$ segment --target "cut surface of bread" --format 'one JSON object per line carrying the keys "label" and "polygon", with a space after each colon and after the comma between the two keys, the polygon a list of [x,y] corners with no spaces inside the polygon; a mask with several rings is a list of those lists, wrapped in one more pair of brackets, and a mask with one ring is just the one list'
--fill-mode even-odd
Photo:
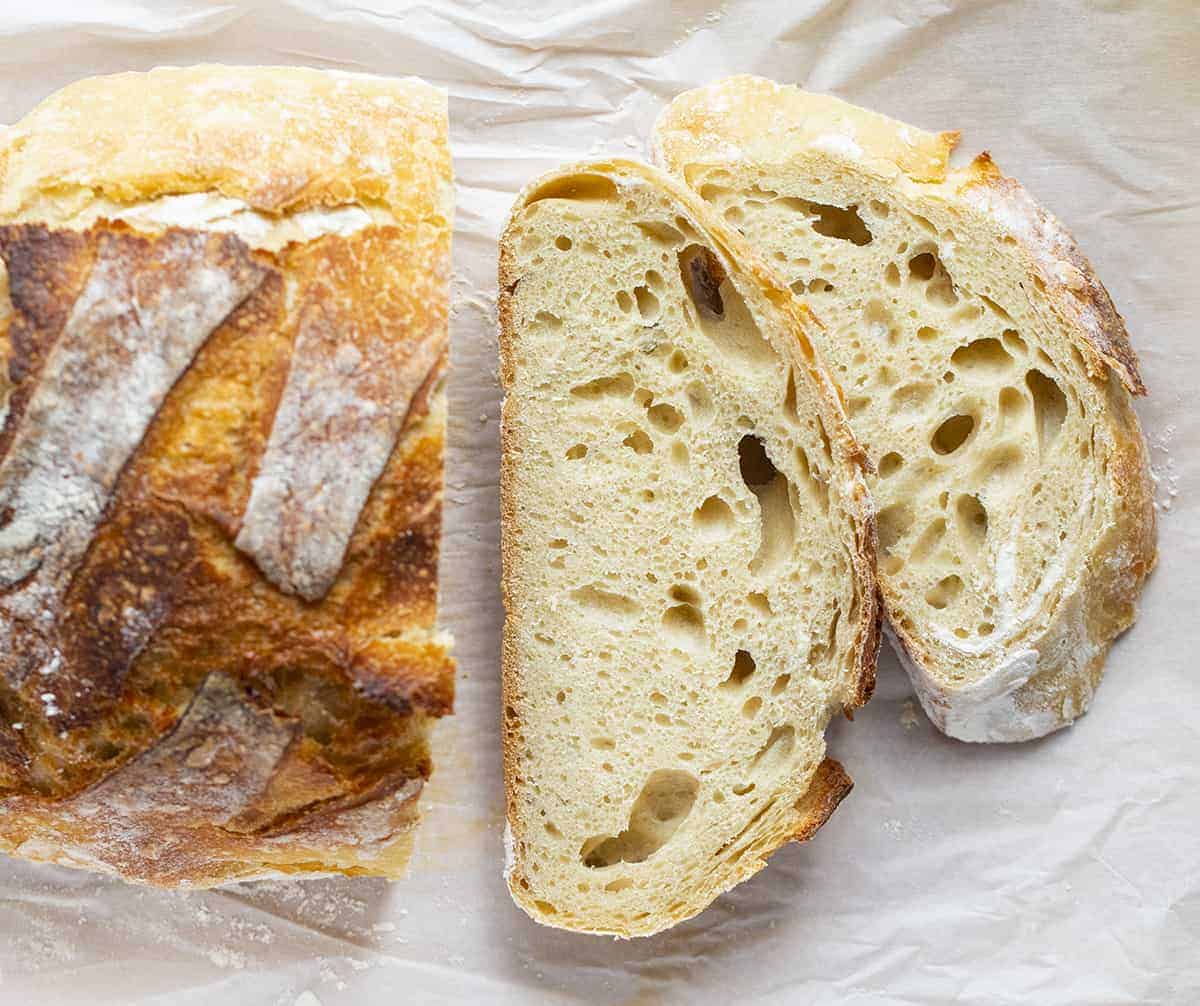
{"label": "cut surface of bread", "polygon": [[201,886],[279,874],[347,873],[398,876],[407,862],[422,784],[431,772],[430,730],[453,705],[453,665],[436,624],[444,430],[451,189],[445,96],[425,83],[299,69],[203,66],[89,79],[54,94],[2,135],[0,160],[0,851],[161,886]]}
{"label": "cut surface of bread", "polygon": [[625,936],[651,934],[697,913],[722,892],[757,871],[778,845],[811,836],[850,788],[849,778],[825,752],[824,730],[831,716],[864,703],[873,685],[878,636],[877,593],[873,578],[874,533],[860,463],[830,382],[813,358],[806,332],[812,322],[693,194],[655,170],[627,162],[602,162],[559,170],[535,182],[519,197],[501,241],[502,511],[504,583],[504,734],[510,857],[506,876],[514,899],[532,918],[552,926]]}
{"label": "cut surface of bread", "polygon": [[680,95],[661,116],[654,139],[655,158],[701,195],[727,223],[737,228],[824,323],[814,339],[842,388],[851,425],[874,465],[869,483],[879,511],[880,575],[892,636],[928,716],[946,734],[969,741],[1018,741],[1040,736],[1068,724],[1089,707],[1112,639],[1134,621],[1141,585],[1156,561],[1154,516],[1145,449],[1130,395],[1144,393],[1122,320],[1078,247],[1058,222],[983,155],[961,170],[947,164],[957,133],[931,134],[835,99],[740,76]]}

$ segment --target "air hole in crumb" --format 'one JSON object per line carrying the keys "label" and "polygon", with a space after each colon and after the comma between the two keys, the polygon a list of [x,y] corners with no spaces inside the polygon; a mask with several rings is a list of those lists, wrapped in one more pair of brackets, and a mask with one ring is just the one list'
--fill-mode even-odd
{"label": "air hole in crumb", "polygon": [[1037,427],[1039,448],[1045,450],[1054,443],[1065,420],[1067,411],[1067,403],[1065,395],[1054,380],[1035,368],[1026,374],[1025,382],[1032,395]]}
{"label": "air hole in crumb", "polygon": [[856,203],[844,208],[828,204],[817,203],[797,197],[785,197],[778,200],[779,203],[797,211],[810,219],[811,226],[816,233],[839,240],[849,241],[857,246],[864,246],[872,242],[872,235],[859,213]]}
{"label": "air hole in crumb", "polygon": [[975,426],[975,421],[973,417],[968,415],[959,414],[950,417],[941,424],[934,433],[931,439],[931,445],[934,451],[941,455],[948,455],[960,449],[970,436]]}
{"label": "air hole in crumb", "polygon": [[983,375],[993,375],[1001,373],[1013,365],[1014,360],[997,338],[980,338],[956,349],[951,356],[951,362],[965,372]]}
{"label": "air hole in crumb", "polygon": [[720,687],[726,689],[733,689],[742,687],[753,675],[756,669],[755,661],[748,651],[740,649],[736,651],[732,670],[727,678]]}
{"label": "air hole in crumb", "polygon": [[878,465],[878,471],[881,478],[889,478],[903,467],[904,461],[901,455],[895,452],[890,452],[882,457]]}
{"label": "air hole in crumb", "polygon": [[673,433],[684,423],[684,416],[673,406],[664,402],[650,407],[647,412],[649,420],[654,427],[665,433]]}
{"label": "air hole in crumb", "polygon": [[735,527],[735,520],[731,507],[719,496],[709,496],[693,514],[693,522],[705,537],[711,539],[727,536]]}
{"label": "air hole in crumb", "polygon": [[682,278],[689,297],[703,316],[719,319],[724,318],[725,308],[720,288],[726,277],[724,269],[717,257],[706,247],[692,245],[687,247],[679,256]]}
{"label": "air hole in crumb", "polygon": [[584,384],[574,386],[569,390],[572,396],[587,400],[595,400],[606,396],[617,397],[627,397],[634,392],[634,382],[632,376],[628,373],[623,372],[612,376],[597,378]]}
{"label": "air hole in crumb", "polygon": [[692,382],[685,390],[690,411],[694,421],[702,422],[711,418],[715,410],[713,399],[706,386],[699,382]]}
{"label": "air hole in crumb", "polygon": [[641,605],[631,598],[617,593],[605,590],[595,585],[590,585],[574,589],[569,596],[583,607],[591,611],[594,615],[607,617],[611,620],[624,620],[634,618],[641,610]]}
{"label": "air hole in crumb", "polygon": [[925,593],[925,601],[934,609],[941,610],[945,608],[957,598],[963,589],[963,581],[958,575],[952,574],[940,580]]}
{"label": "air hole in crumb", "polygon": [[750,592],[747,596],[747,601],[751,608],[763,615],[770,617],[773,613],[768,597],[765,593],[757,592]]}
{"label": "air hole in crumb", "polygon": [[925,252],[911,258],[908,263],[909,273],[922,281],[927,281],[933,278],[937,261],[933,253]]}
{"label": "air hole in crumb", "polygon": [[946,520],[939,517],[932,521],[920,535],[911,549],[909,560],[914,563],[922,562],[933,553],[943,539],[946,531]]}
{"label": "air hole in crumb", "polygon": [[768,485],[778,473],[766,452],[765,446],[760,438],[747,434],[740,439],[738,447],[740,473],[745,483],[751,487]]}
{"label": "air hole in crumb", "polygon": [[1025,395],[1017,388],[1010,386],[1005,386],[999,391],[998,404],[1002,431],[1015,424],[1026,411],[1028,407],[1028,401]]}
{"label": "air hole in crumb", "polygon": [[692,810],[699,787],[699,779],[692,774],[677,770],[657,770],[650,775],[632,807],[627,828],[615,836],[598,836],[587,840],[579,852],[585,867],[604,868],[620,862],[635,863],[643,862],[665,845],[673,836]]}
{"label": "air hole in crumb", "polygon": [[1015,329],[1006,329],[1002,334],[1002,340],[1010,352],[1022,355],[1028,355],[1028,346]]}
{"label": "air hole in crumb", "polygon": [[[775,366],[778,362],[778,356],[760,330],[752,313],[734,283],[727,276],[719,260],[707,247],[693,244],[683,249],[678,256],[680,275],[695,312],[695,321],[701,333],[724,355],[743,365],[758,367]],[[685,313],[692,314],[685,304]]]}
{"label": "air hole in crumb", "polygon": [[573,243],[571,239],[564,235],[559,235],[554,241],[556,248],[562,251],[566,251],[571,249]]}
{"label": "air hole in crumb", "polygon": [[910,529],[913,522],[913,515],[911,509],[903,503],[897,503],[886,507],[879,511],[877,517],[877,525],[879,545],[884,552],[891,552],[897,543]]}
{"label": "air hole in crumb", "polygon": [[754,696],[747,700],[742,707],[742,715],[748,719],[753,719],[757,714],[761,708],[763,701],[760,697]]}
{"label": "air hole in crumb", "polygon": [[634,288],[634,296],[643,325],[652,325],[658,320],[661,314],[661,305],[659,299],[647,286],[639,285]]}
{"label": "air hole in crumb", "polygon": [[662,624],[671,643],[677,648],[687,652],[697,652],[703,650],[707,643],[703,615],[693,604],[684,603],[668,608],[662,616]]}
{"label": "air hole in crumb", "polygon": [[772,696],[777,696],[787,689],[792,677],[788,674],[783,674],[778,676],[773,684],[771,691]]}
{"label": "air hole in crumb", "polygon": [[762,762],[775,763],[792,752],[795,746],[795,729],[790,724],[774,728],[763,746],[756,754],[749,767],[756,769]]}
{"label": "air hole in crumb", "polygon": [[698,591],[689,585],[677,584],[672,587],[669,592],[669,597],[673,600],[683,603],[695,605],[699,605],[700,601],[700,595]]}
{"label": "air hole in crumb", "polygon": [[584,458],[588,454],[588,449],[587,445],[581,443],[573,446],[566,451],[565,457],[570,460],[576,460]]}
{"label": "air hole in crumb", "polygon": [[633,299],[626,290],[621,290],[616,293],[616,298],[618,306],[622,312],[629,313],[633,307]]}
{"label": "air hole in crumb", "polygon": [[670,372],[676,374],[681,373],[688,368],[688,361],[686,355],[679,350],[675,350],[668,359],[668,368]]}
{"label": "air hole in crumb", "polygon": [[894,262],[888,264],[884,275],[885,281],[889,286],[898,287],[901,282],[901,275],[897,266]]}
{"label": "air hole in crumb", "polygon": [[925,382],[915,382],[903,386],[892,392],[889,401],[889,410],[893,413],[913,412],[921,410],[932,394],[934,386]]}
{"label": "air hole in crumb", "polygon": [[636,454],[643,455],[653,452],[653,444],[649,436],[642,429],[636,429],[623,439],[622,443],[624,447],[632,449]]}

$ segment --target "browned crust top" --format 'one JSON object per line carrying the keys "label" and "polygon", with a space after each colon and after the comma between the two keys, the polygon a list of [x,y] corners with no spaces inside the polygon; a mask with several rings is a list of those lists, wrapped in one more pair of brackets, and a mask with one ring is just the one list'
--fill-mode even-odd
{"label": "browned crust top", "polygon": [[[0,686],[0,849],[99,867],[148,882],[210,884],[248,874],[294,853],[288,834],[301,834],[308,868],[395,870],[385,849],[413,823],[416,792],[431,768],[423,722],[451,711],[454,666],[434,634],[442,483],[442,416],[434,406],[446,361],[445,301],[433,290],[377,275],[378,287],[394,295],[349,298],[342,309],[386,334],[394,354],[411,355],[408,338],[426,343],[430,361],[402,413],[403,428],[361,511],[337,581],[312,604],[277,590],[233,543],[288,368],[304,291],[318,274],[324,286],[345,271],[366,288],[380,267],[437,279],[446,247],[416,252],[409,235],[388,226],[270,254],[248,252],[234,237],[198,236],[220,256],[233,249],[257,270],[258,283],[210,335],[168,394],[125,465],[79,562],[71,566],[51,622],[23,619],[11,605],[0,616],[8,672]],[[8,378],[13,388],[0,451],[10,450],[18,429],[36,437],[40,420],[26,410],[102,242],[124,242],[144,257],[192,232],[134,235],[120,225],[102,224],[78,234],[31,225],[0,228],[0,252],[12,278]],[[391,808],[371,824],[377,846],[361,847],[343,812],[375,804]],[[53,674],[16,673],[13,661],[25,651],[57,653]],[[219,821],[203,793],[224,786],[231,818]],[[174,782],[173,812],[159,810],[153,795]],[[222,758],[199,766],[196,748],[219,743]],[[234,762],[259,765],[250,776],[229,773]],[[87,809],[102,798],[103,824]],[[20,589],[18,582],[0,593],[0,604]],[[273,748],[254,724],[270,725]]]}

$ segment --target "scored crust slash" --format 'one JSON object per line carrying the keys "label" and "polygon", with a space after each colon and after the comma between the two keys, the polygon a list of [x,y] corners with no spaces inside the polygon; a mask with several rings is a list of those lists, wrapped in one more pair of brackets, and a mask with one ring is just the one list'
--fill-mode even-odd
{"label": "scored crust slash", "polygon": [[[328,74],[309,70],[195,67],[82,81],[51,97],[8,133],[0,159],[0,254],[7,279],[7,310],[0,320],[0,418],[0,848],[14,855],[95,869],[154,884],[203,886],[279,873],[349,872],[396,876],[406,864],[421,786],[431,771],[429,726],[452,709],[454,667],[436,623],[444,429],[451,189],[444,95],[420,82]],[[242,112],[209,129],[194,126],[213,99]]]}

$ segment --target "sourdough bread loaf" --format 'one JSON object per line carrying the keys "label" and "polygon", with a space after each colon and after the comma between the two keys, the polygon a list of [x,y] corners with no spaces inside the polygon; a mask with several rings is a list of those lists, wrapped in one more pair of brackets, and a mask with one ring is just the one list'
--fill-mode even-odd
{"label": "sourdough bread loaf", "polygon": [[864,703],[873,687],[878,618],[873,572],[874,532],[857,446],[808,340],[815,323],[696,197],[657,171],[628,162],[603,162],[555,170],[519,196],[501,240],[502,469],[504,739],[509,837],[508,885],[517,903],[539,923],[624,936],[651,934],[699,912],[716,896],[757,871],[781,843],[811,837],[851,786],[843,768],[824,754],[829,717]]}
{"label": "sourdough bread loaf", "polygon": [[445,98],[424,83],[291,69],[203,66],[83,80],[53,95],[4,133],[0,153],[0,360],[0,849],[15,856],[94,869],[161,886],[203,886],[279,873],[349,872],[395,876],[406,862],[422,784],[430,772],[429,725],[452,708],[453,665],[435,625],[441,503],[451,194]]}
{"label": "sourdough bread loaf", "polygon": [[962,169],[947,164],[957,133],[932,134],[828,97],[750,77],[735,77],[679,96],[662,115],[654,136],[655,157],[704,198],[728,224],[737,227],[824,322],[813,336],[843,389],[850,422],[873,462],[870,485],[879,509],[880,577],[893,638],[929,718],[950,736],[972,741],[1017,741],[1037,737],[1068,724],[1089,707],[1111,642],[1135,619],[1138,593],[1156,558],[1154,519],[1145,448],[1130,397],[1145,392],[1122,320],[1083,254],[1060,224],[984,154]]}

